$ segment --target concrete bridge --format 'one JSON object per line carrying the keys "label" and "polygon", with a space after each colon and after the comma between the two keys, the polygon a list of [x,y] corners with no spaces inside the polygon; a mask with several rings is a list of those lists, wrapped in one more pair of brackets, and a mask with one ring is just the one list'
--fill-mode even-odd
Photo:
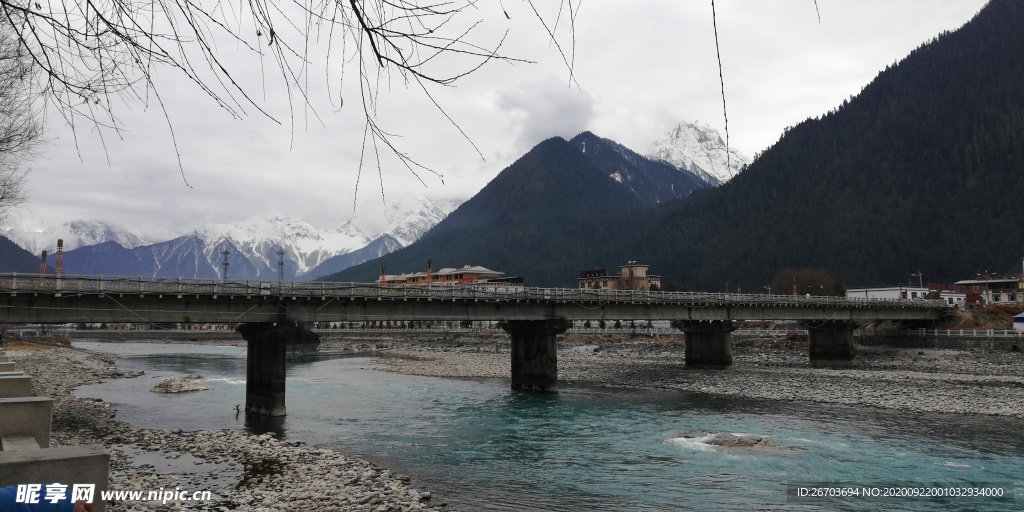
{"label": "concrete bridge", "polygon": [[942,301],[767,295],[482,286],[394,286],[360,283],[233,281],[90,276],[42,276],[30,274],[0,274],[0,323],[236,323],[248,346],[246,411],[284,416],[285,344],[309,334],[301,325],[308,322],[399,320],[444,321],[500,321],[511,338],[512,389],[555,390],[557,378],[556,335],[564,331],[572,320],[668,320],[685,334],[685,358],[687,367],[726,367],[732,364],[731,333],[737,320],[796,320],[808,330],[811,363],[828,365],[848,363],[853,357],[853,331],[858,324],[886,320],[917,324],[939,320],[949,311]]}

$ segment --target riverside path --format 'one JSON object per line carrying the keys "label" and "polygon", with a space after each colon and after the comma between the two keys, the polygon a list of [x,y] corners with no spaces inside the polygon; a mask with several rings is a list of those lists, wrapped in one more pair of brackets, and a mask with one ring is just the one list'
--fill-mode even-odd
{"label": "riverside path", "polygon": [[512,388],[555,391],[557,378],[556,336],[575,320],[668,320],[685,334],[685,362],[689,367],[728,367],[732,362],[731,334],[735,320],[795,320],[809,330],[810,360],[816,364],[842,364],[853,359],[853,331],[858,324],[887,320],[922,325],[943,318],[949,310],[942,301],[772,295],[551,288],[476,285],[436,286],[394,286],[366,283],[203,280],[173,278],[0,274],[0,323],[235,323],[248,343],[246,411],[260,414],[284,415],[285,344],[306,333],[301,323],[386,320],[467,321],[501,321],[512,342]]}

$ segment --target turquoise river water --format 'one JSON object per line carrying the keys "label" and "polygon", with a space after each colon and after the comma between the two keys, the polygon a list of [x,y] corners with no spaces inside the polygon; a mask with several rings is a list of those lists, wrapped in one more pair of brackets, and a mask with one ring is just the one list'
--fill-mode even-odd
{"label": "turquoise river water", "polygon": [[[76,346],[120,355],[119,367],[146,371],[141,378],[112,380],[78,389],[77,395],[104,399],[118,407],[118,418],[144,427],[198,429],[248,429],[255,432],[274,431],[282,437],[363,457],[412,476],[414,485],[465,511],[536,511],[813,510],[1024,510],[1024,453],[1024,423],[1009,419],[917,414],[846,407],[729,398],[710,394],[595,387],[563,387],[558,395],[512,392],[507,381],[451,379],[406,376],[375,370],[372,358],[323,353],[290,356],[287,371],[287,417],[251,423],[235,416],[234,405],[244,402],[245,348],[189,345],[80,342]],[[778,446],[760,450],[726,449],[705,444],[697,431],[764,437]],[[153,394],[148,389],[165,378],[198,372],[210,391],[172,395]],[[998,488],[1003,497],[913,497],[884,495],[933,492],[962,494]],[[816,497],[825,488],[854,489],[860,496]]]}

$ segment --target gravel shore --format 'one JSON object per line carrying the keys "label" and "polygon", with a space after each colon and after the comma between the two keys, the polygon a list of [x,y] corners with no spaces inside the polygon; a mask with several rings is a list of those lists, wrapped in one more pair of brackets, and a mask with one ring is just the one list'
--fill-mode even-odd
{"label": "gravel shore", "polygon": [[[633,339],[618,336],[568,335],[559,337],[558,372],[560,382],[623,387],[672,389],[760,399],[814,402],[925,412],[1005,416],[1024,419],[1024,356],[1021,352],[972,350],[932,350],[859,347],[852,367],[840,369],[811,368],[806,342],[771,339],[734,339],[734,364],[726,370],[686,369],[682,337],[645,338]],[[379,360],[392,372],[428,376],[478,378],[511,378],[508,339],[480,337],[389,344],[385,341],[363,341],[361,345],[390,350]],[[326,342],[340,348],[354,345],[359,350],[358,342]]]}
{"label": "gravel shore", "polygon": [[49,347],[36,350],[8,350],[7,354],[33,379],[33,394],[54,398],[51,440],[52,445],[104,444],[111,451],[110,490],[153,490],[212,491],[212,499],[204,501],[123,501],[110,504],[110,511],[165,511],[184,510],[239,511],[364,511],[391,512],[452,510],[428,492],[419,492],[410,486],[410,478],[368,462],[323,449],[307,446],[300,442],[281,442],[269,434],[255,435],[239,431],[175,431],[139,428],[117,420],[111,404],[74,397],[71,391],[77,386],[105,379],[130,378],[137,375],[114,367],[115,357],[77,349]]}
{"label": "gravel shore", "polygon": [[[239,431],[174,431],[138,428],[117,420],[112,405],[71,395],[75,387],[105,379],[130,378],[136,374],[114,367],[115,357],[72,348],[48,348],[28,351],[7,351],[34,380],[34,394],[54,397],[52,443],[58,445],[100,443],[111,449],[111,490],[155,490],[159,488],[214,492],[211,500],[190,502],[116,502],[108,508],[114,511],[228,510],[249,511],[450,511],[438,498],[412,488],[410,478],[358,459],[295,442],[280,442],[270,434],[254,435]],[[761,399],[830,403],[912,411],[1024,418],[1024,354],[1006,351],[894,349],[859,346],[853,366],[841,369],[812,368],[808,362],[806,342],[771,339],[734,339],[734,365],[726,370],[685,369],[682,337],[642,338],[593,335],[559,336],[559,379],[561,383],[641,388],[673,389]],[[404,374],[462,378],[510,378],[510,345],[505,335],[479,334],[435,338],[376,335],[324,338],[320,349],[335,352],[375,354],[386,370]]]}

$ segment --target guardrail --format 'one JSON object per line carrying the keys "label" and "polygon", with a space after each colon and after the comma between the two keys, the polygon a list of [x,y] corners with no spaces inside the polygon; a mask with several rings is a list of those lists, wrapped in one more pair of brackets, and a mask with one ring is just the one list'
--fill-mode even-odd
{"label": "guardrail", "polygon": [[707,305],[827,307],[870,308],[947,309],[948,305],[942,300],[857,298],[825,296],[809,296],[632,290],[602,290],[567,288],[543,288],[490,285],[385,285],[374,283],[298,282],[270,281],[240,281],[205,279],[67,275],[61,276],[10,273],[0,275],[0,293],[14,294],[25,293],[61,295],[67,294],[88,295],[133,294],[144,296],[164,295],[231,296],[282,298],[300,298],[400,300],[526,301],[558,303],[631,303],[644,304]]}
{"label": "guardrail", "polygon": [[[15,337],[53,335],[88,334],[127,334],[140,335],[151,334],[155,336],[169,333],[192,334],[230,334],[235,331],[222,329],[93,329],[79,330],[72,327],[58,327],[38,325],[27,325],[8,328],[4,334]],[[1024,338],[1024,332],[1019,332],[1013,329],[915,329],[864,331],[858,329],[853,331],[856,337],[885,337],[900,336],[937,338]],[[382,327],[352,326],[344,328],[313,328],[314,333],[323,334],[367,333],[416,334],[430,333],[438,334],[503,333],[502,329],[496,326],[486,327],[439,326],[425,327]],[[605,328],[593,327],[571,327],[565,332],[575,334],[610,334],[683,335],[682,331],[671,327],[622,326],[618,328],[609,326]],[[735,336],[752,336],[781,337],[793,335],[804,336],[808,334],[807,329],[737,329],[731,332]]]}
{"label": "guardrail", "polygon": [[1011,329],[905,329],[901,330],[886,330],[862,334],[865,336],[901,336],[920,337],[943,338],[1024,338],[1024,333]]}
{"label": "guardrail", "polygon": [[[152,329],[89,329],[59,328],[34,326],[9,328],[6,332],[7,336],[17,337],[50,335],[57,336],[69,336],[73,333],[83,336],[120,334],[138,336],[152,335],[156,337],[170,333],[183,335],[192,334],[200,335],[209,334],[233,334],[232,330]],[[312,328],[312,332],[323,335],[336,334],[466,334],[478,333],[500,334],[505,332],[499,327],[472,327],[450,326],[416,327],[376,327],[355,326],[344,328]],[[683,335],[682,331],[672,327],[623,327],[617,328],[609,326],[603,329],[594,327],[571,327],[565,331],[570,334],[599,334],[622,335],[638,334],[659,336],[672,335]],[[807,329],[738,329],[731,333],[737,336],[755,336],[782,337],[792,335],[807,335]]]}

